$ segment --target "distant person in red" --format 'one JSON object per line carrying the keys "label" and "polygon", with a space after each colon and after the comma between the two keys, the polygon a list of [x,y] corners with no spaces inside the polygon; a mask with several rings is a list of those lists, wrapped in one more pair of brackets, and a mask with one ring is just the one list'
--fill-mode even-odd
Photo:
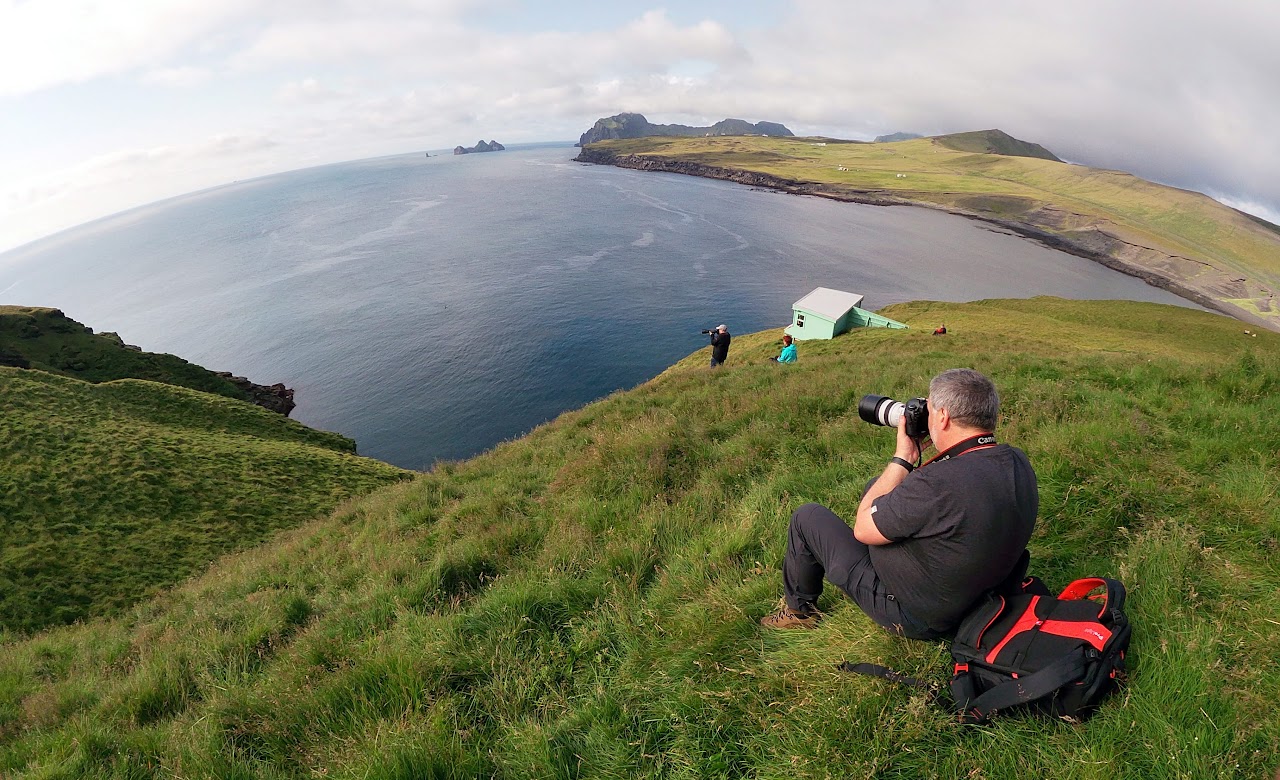
{"label": "distant person in red", "polygon": [[944,324],[934,330],[932,335],[947,335],[947,329]]}

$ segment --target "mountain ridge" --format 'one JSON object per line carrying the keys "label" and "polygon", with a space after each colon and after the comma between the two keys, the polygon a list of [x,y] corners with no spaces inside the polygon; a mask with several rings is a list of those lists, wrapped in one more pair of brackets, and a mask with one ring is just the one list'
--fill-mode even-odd
{"label": "mountain ridge", "polygon": [[640,113],[621,113],[616,115],[599,119],[592,128],[582,134],[576,146],[582,146],[602,140],[647,137],[652,136],[691,136],[758,135],[788,137],[795,135],[782,124],[764,121],[752,123],[737,119],[725,119],[707,127],[698,127],[676,124],[652,124]]}
{"label": "mountain ridge", "polygon": [[998,129],[957,133],[931,137],[934,141],[946,147],[959,151],[1043,159],[1059,162],[1064,162],[1047,149],[1039,144],[1020,140]]}

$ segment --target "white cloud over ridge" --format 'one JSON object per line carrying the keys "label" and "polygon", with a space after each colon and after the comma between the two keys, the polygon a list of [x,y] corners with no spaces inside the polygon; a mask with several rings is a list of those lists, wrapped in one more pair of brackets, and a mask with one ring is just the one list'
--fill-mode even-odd
{"label": "white cloud over ridge", "polygon": [[[1000,0],[957,0],[893,6],[881,3],[797,0],[762,25],[764,0],[711,5],[703,16],[694,2],[674,13],[643,5],[608,23],[591,24],[593,5],[533,6],[513,0],[288,0],[265,5],[244,0],[138,0],[104,6],[82,0],[0,1],[0,115],[24,117],[14,130],[0,126],[0,229],[0,248],[128,206],[235,179],[314,164],[496,138],[506,143],[575,138],[600,116],[637,110],[656,122],[709,123],[726,117],[783,122],[797,132],[864,138],[901,129],[929,134],[997,127],[1070,159],[1205,192],[1264,217],[1280,212],[1280,146],[1269,139],[1280,120],[1273,75],[1280,72],[1280,6],[1235,0],[1208,5],[1182,0],[1111,3],[1083,0],[1068,7]],[[495,23],[535,7],[520,27]],[[24,147],[44,152],[36,162],[18,158]],[[90,192],[111,192],[111,199],[95,201]]]}

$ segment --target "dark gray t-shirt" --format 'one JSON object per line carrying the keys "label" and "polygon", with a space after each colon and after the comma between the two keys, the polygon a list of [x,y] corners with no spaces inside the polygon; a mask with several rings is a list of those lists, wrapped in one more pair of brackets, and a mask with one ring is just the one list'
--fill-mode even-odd
{"label": "dark gray t-shirt", "polygon": [[936,631],[948,631],[956,625],[968,607],[986,590],[996,586],[1009,575],[1031,536],[1038,509],[1036,474],[1024,452],[1008,445],[1000,444],[929,464],[912,472],[896,489],[874,501],[872,518],[879,532],[894,543],[869,547],[872,565],[891,593],[910,614]]}

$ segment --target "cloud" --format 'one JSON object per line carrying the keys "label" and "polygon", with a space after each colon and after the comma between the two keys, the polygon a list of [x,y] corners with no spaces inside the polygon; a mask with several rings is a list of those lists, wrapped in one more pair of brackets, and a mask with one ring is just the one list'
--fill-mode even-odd
{"label": "cloud", "polygon": [[[940,133],[998,127],[1019,137],[1044,144],[1058,154],[1096,166],[1118,168],[1178,186],[1250,195],[1254,201],[1280,208],[1280,146],[1268,137],[1280,123],[1280,101],[1275,100],[1274,74],[1280,71],[1280,6],[1234,0],[1208,5],[1185,2],[1030,4],[1008,0],[965,0],[907,5],[821,2],[799,2],[780,28],[759,33],[744,42],[752,62],[717,70],[695,94],[709,113],[740,111],[798,126],[850,131],[864,138],[894,130]],[[671,108],[684,107],[690,96],[668,95]]]}
{"label": "cloud", "polygon": [[[1280,71],[1280,6],[1248,0],[1223,0],[1210,6],[1185,0],[1077,1],[1065,6],[1006,0],[954,0],[906,4],[798,0],[771,14],[772,26],[749,25],[754,0],[733,5],[735,16],[697,15],[695,3],[674,14],[649,9],[593,26],[591,5],[537,7],[536,30],[493,26],[490,21],[526,7],[512,0],[137,0],[103,6],[88,0],[0,1],[0,99],[76,83],[103,84],[123,74],[164,95],[134,101],[132,113],[76,117],[86,127],[111,128],[72,182],[55,170],[8,189],[28,208],[69,186],[84,194],[90,180],[125,181],[135,197],[177,195],[181,189],[312,164],[497,138],[505,143],[575,138],[597,118],[625,110],[645,113],[652,121],[703,124],[727,117],[783,122],[797,132],[863,138],[900,129],[930,134],[996,127],[1044,145],[1065,158],[1206,192],[1258,214],[1280,212],[1280,147],[1269,135],[1280,123],[1273,76]],[[117,196],[102,200],[98,213],[132,204]],[[184,97],[186,111],[164,111],[168,100]],[[0,105],[11,116],[24,116],[22,103]],[[59,210],[64,220],[98,215]],[[121,142],[141,148],[112,152]]]}
{"label": "cloud", "polygon": [[666,72],[673,64],[692,59],[722,64],[747,61],[748,55],[725,26],[709,20],[682,27],[672,22],[663,11],[651,11],[618,28],[587,33],[538,32],[517,34],[491,32],[465,26],[459,20],[428,18],[419,15],[354,14],[339,24],[311,17],[280,20],[264,28],[228,61],[234,69],[250,71],[278,66],[344,62],[365,69],[378,68],[402,78],[420,78],[435,82],[464,82],[496,88],[529,85],[541,88],[557,84],[575,84],[597,72],[644,74]]}
{"label": "cloud", "polygon": [[[218,134],[184,145],[169,145],[123,150],[100,156],[61,170],[45,172],[37,181],[12,183],[0,193],[0,234],[13,246],[67,227],[65,214],[82,214],[78,222],[176,195],[225,183],[231,178],[245,178],[280,170],[280,162],[271,155],[281,144],[270,137]],[[234,177],[226,175],[229,161],[241,172]]]}
{"label": "cloud", "polygon": [[277,90],[276,97],[282,101],[292,103],[322,103],[349,98],[353,95],[353,88],[350,83],[337,87],[321,83],[317,78],[309,77],[296,81],[291,81],[283,85]]}
{"label": "cloud", "polygon": [[[289,45],[288,30],[309,30],[309,35],[292,39],[294,45],[314,46],[312,58],[333,58],[333,41],[361,42],[351,53],[367,52],[377,57],[380,36],[404,37],[406,26],[424,28],[458,15],[495,6],[494,0],[371,0],[360,4],[351,0],[280,0],[268,4],[249,0],[130,0],[105,4],[97,0],[0,0],[0,96],[24,95],[51,88],[142,70],[148,83],[189,72],[179,59],[197,57],[222,61],[253,60],[254,48]],[[369,25],[368,20],[383,19],[382,25]]]}
{"label": "cloud", "polygon": [[1254,201],[1215,194],[1211,192],[1207,194],[1228,206],[1261,218],[1275,225],[1280,226],[1280,211],[1267,205]]}
{"label": "cloud", "polygon": [[149,71],[143,74],[142,81],[147,84],[178,88],[191,88],[202,84],[208,81],[213,77],[213,73],[210,69],[190,66],[163,68]]}
{"label": "cloud", "polygon": [[223,0],[214,4],[197,0],[131,0],[127,2],[103,3],[90,0],[40,0],[36,2],[0,0],[0,96],[27,94],[69,83],[78,83],[142,68],[162,70],[170,61],[209,33],[235,20],[246,18],[255,5],[251,0]]}
{"label": "cloud", "polygon": [[[351,17],[337,29],[317,19],[290,20],[267,27],[232,60],[231,68],[246,70],[269,68],[284,64],[294,67],[331,67],[334,61],[351,61],[362,69],[361,87],[334,87],[314,77],[289,81],[277,90],[277,99],[290,103],[330,103],[329,114],[310,118],[333,126],[333,131],[353,138],[364,132],[390,137],[417,137],[422,143],[434,135],[437,144],[459,143],[458,137],[440,138],[443,127],[454,136],[476,125],[487,137],[515,131],[521,140],[573,139],[600,114],[650,104],[664,94],[692,92],[699,80],[672,72],[683,63],[700,62],[716,67],[750,60],[746,51],[723,25],[706,21],[680,27],[663,12],[654,10],[613,29],[584,33],[543,32],[520,35],[467,29],[449,20],[390,19],[384,16]],[[534,138],[528,134],[536,128],[553,135]],[[387,92],[390,84],[406,87],[395,93]]]}

